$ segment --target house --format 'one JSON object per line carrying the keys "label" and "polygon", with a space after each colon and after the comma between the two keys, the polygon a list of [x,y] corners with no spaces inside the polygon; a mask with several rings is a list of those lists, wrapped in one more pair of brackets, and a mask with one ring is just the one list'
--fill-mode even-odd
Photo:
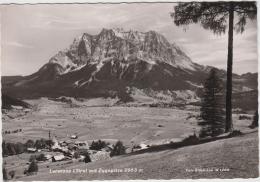
{"label": "house", "polygon": [[142,143],[141,144],[133,146],[132,151],[132,152],[135,151],[146,149],[150,147],[150,146]]}
{"label": "house", "polygon": [[79,162],[83,162],[85,160],[85,156],[84,155],[80,155],[78,160]]}
{"label": "house", "polygon": [[49,154],[46,154],[44,155],[47,161],[48,159],[50,161],[51,160],[53,156]]}
{"label": "house", "polygon": [[60,146],[64,147],[69,145],[68,144],[66,141],[61,141],[59,142]]}
{"label": "house", "polygon": [[22,110],[23,108],[24,107],[20,106],[11,105],[12,110],[13,109]]}
{"label": "house", "polygon": [[24,112],[28,113],[29,112],[32,110],[27,108],[23,110],[25,111]]}
{"label": "house", "polygon": [[76,135],[71,135],[70,138],[73,139],[77,139],[79,137]]}
{"label": "house", "polygon": [[32,153],[34,153],[38,150],[35,148],[27,148],[27,152]]}
{"label": "house", "polygon": [[59,144],[55,144],[50,148],[54,151],[61,151],[61,146],[57,145]]}
{"label": "house", "polygon": [[141,149],[147,149],[149,147],[145,144],[142,143],[139,145]]}
{"label": "house", "polygon": [[78,148],[76,145],[71,143],[71,144],[68,145],[68,149],[71,150],[77,150]]}
{"label": "house", "polygon": [[66,156],[73,157],[75,153],[75,151],[73,150],[69,150],[67,154],[66,152]]}
{"label": "house", "polygon": [[62,161],[66,159],[64,155],[62,154],[58,155],[52,156],[52,162]]}
{"label": "house", "polygon": [[102,151],[111,152],[113,150],[113,146],[114,145],[110,144],[108,145],[102,149],[101,148]]}
{"label": "house", "polygon": [[65,142],[68,144],[74,143],[70,140],[66,140]]}

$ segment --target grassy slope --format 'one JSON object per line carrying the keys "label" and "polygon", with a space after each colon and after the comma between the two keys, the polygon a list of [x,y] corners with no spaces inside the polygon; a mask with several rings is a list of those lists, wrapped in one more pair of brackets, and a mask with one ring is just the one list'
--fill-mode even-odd
{"label": "grassy slope", "polygon": [[[115,168],[119,169],[124,168],[134,168],[143,169],[143,173],[123,173],[101,174],[89,174],[85,173],[81,174],[49,174],[49,169],[40,169],[37,175],[21,178],[18,180],[87,180],[104,179],[108,180],[117,179],[151,179],[196,178],[253,178],[258,177],[259,173],[258,164],[259,160],[258,155],[258,135],[256,131],[245,135],[241,137],[237,137],[194,146],[186,147],[175,150],[167,150],[159,152],[149,153],[127,156],[122,156],[106,161],[102,161],[88,164],[80,163],[77,165],[68,164],[58,168],[61,169],[96,169],[100,168],[107,169]],[[186,169],[205,168],[213,168],[211,167],[222,168],[229,168],[230,172],[186,172]]]}

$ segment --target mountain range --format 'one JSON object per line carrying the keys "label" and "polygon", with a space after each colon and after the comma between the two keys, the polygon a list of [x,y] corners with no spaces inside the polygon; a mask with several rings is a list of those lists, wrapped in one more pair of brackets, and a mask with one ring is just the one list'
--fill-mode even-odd
{"label": "mountain range", "polygon": [[[151,93],[157,93],[152,96],[162,93],[177,97],[179,93],[188,93],[188,97],[197,98],[202,87],[203,82],[207,78],[209,71],[214,67],[200,65],[192,61],[186,53],[175,43],[171,43],[162,35],[154,31],[140,32],[131,30],[127,31],[119,28],[114,29],[102,29],[100,33],[96,35],[92,35],[85,33],[73,41],[69,48],[61,51],[49,59],[50,60],[36,72],[29,76],[7,77],[2,77],[2,91],[19,98],[35,98],[44,96],[51,97],[65,96],[89,98],[98,97],[117,97],[126,102],[131,100],[134,95],[138,92],[151,96]],[[248,73],[241,75],[233,74],[234,86],[233,93],[239,93],[251,92],[257,89],[257,73]],[[218,69],[218,73],[225,83],[226,71]]]}

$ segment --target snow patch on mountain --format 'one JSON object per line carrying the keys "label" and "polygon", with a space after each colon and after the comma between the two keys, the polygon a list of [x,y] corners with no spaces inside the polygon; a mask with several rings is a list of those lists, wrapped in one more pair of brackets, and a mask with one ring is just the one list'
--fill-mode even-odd
{"label": "snow patch on mountain", "polygon": [[192,86],[199,88],[203,88],[203,85],[199,85],[190,81],[185,81],[188,83]]}
{"label": "snow patch on mountain", "polygon": [[112,29],[115,34],[115,36],[120,37],[120,38],[130,40],[136,42],[144,42],[145,38],[145,34],[144,32],[132,31],[134,30],[125,31],[124,29],[120,28],[114,28]]}
{"label": "snow patch on mountain", "polygon": [[65,74],[71,71],[83,68],[82,65],[91,64],[101,64],[97,67],[104,65],[100,62],[106,62],[115,59],[122,61],[131,62],[137,59],[142,60],[150,64],[154,65],[158,62],[164,62],[171,65],[171,66],[185,70],[196,71],[197,67],[190,59],[175,43],[170,44],[164,36],[154,31],[142,32],[131,30],[126,31],[121,28],[115,28],[113,29],[104,29],[97,35],[91,35],[85,32],[82,36],[75,38],[73,42],[67,50],[61,51],[50,59],[49,63],[56,63],[61,65],[66,70],[62,73]]}
{"label": "snow patch on mountain", "polygon": [[61,67],[65,69],[66,70],[62,73],[67,73],[71,68],[71,67],[75,66],[73,67],[78,66],[72,62],[68,57],[64,51],[60,51],[59,53],[54,56],[49,60],[49,64],[59,64]]}

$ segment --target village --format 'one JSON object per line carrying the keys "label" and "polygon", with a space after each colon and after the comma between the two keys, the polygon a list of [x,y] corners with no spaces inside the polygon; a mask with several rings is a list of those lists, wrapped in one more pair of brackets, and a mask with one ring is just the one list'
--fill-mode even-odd
{"label": "village", "polygon": [[[93,162],[95,161],[108,159],[110,158],[110,154],[113,149],[113,147],[111,144],[104,142],[100,140],[96,142],[94,140],[92,144],[92,147],[90,147],[87,141],[81,141],[77,140],[77,135],[71,135],[69,140],[63,141],[58,141],[55,136],[54,138],[53,136],[51,144],[49,147],[41,149],[37,149],[36,147],[31,147],[27,148],[27,152],[29,153],[33,153],[43,155],[42,160],[45,161],[57,162],[60,161],[69,160],[83,162]],[[96,145],[97,147],[93,146]]]}
{"label": "village", "polygon": [[[70,136],[68,140],[62,140],[58,141],[56,137],[54,136],[48,146],[40,149],[35,147],[29,147],[25,150],[29,153],[34,154],[31,160],[34,158],[38,161],[45,161],[54,162],[70,160],[74,161],[83,162],[93,162],[97,161],[110,159],[112,156],[126,154],[126,147],[124,147],[122,142],[118,141],[115,145],[113,145],[107,142],[99,140],[92,142],[90,146],[87,141],[82,141],[78,140],[78,136],[74,134]],[[140,150],[145,149],[150,146],[143,143],[139,145],[134,145],[130,152],[134,152]]]}
{"label": "village", "polygon": [[[125,147],[122,141],[113,142],[112,144],[104,140],[98,140],[88,141],[78,138],[82,138],[76,134],[67,134],[66,137],[60,138],[53,133],[52,135],[49,130],[49,136],[47,137],[34,140],[29,139],[25,143],[17,142],[15,143],[3,141],[3,151],[4,163],[7,169],[5,169],[9,179],[17,179],[26,176],[36,175],[39,172],[43,170],[44,171],[47,169],[55,171],[57,166],[74,163],[74,164],[83,163],[92,163],[98,161],[103,161],[110,160],[112,157],[126,154],[145,149],[150,146],[145,144],[134,145],[131,147]],[[14,133],[21,132],[19,129],[10,131],[8,130],[3,132],[3,135],[9,135]],[[17,163],[10,162],[14,159],[18,161]]]}

